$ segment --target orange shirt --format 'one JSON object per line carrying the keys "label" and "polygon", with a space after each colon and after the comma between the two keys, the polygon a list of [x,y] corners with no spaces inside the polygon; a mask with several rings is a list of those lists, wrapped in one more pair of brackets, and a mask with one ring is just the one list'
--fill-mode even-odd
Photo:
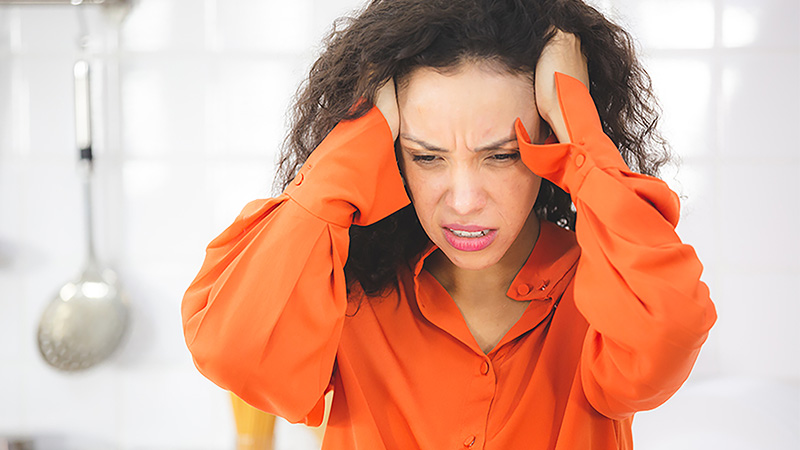
{"label": "orange shirt", "polygon": [[325,391],[333,389],[334,397],[323,449],[630,449],[632,414],[661,405],[686,380],[716,315],[706,285],[699,280],[702,268],[693,249],[680,241],[674,231],[679,215],[678,197],[660,180],[631,172],[602,128],[589,92],[579,80],[556,73],[559,98],[572,143],[532,145],[520,123],[516,124],[522,159],[531,170],[569,191],[578,213],[577,234],[544,221],[533,252],[508,289],[509,298],[531,302],[520,319],[493,350],[484,355],[447,291],[422,266],[432,247],[398,272],[399,290],[384,298],[365,299],[358,310],[348,301],[343,268],[347,258],[349,225],[374,223],[408,203],[396,165],[390,130],[376,107],[361,119],[340,123],[310,157],[290,187],[278,198],[250,202],[231,226],[209,245],[202,269],[186,293],[182,308],[185,338],[200,372],[253,405],[294,422],[320,423]]}

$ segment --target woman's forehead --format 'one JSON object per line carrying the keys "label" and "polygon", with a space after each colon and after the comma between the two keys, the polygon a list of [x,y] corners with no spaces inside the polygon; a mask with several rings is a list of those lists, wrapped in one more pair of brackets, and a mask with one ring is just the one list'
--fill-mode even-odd
{"label": "woman's forehead", "polygon": [[398,88],[398,102],[400,110],[402,132],[435,145],[450,146],[456,139],[465,140],[468,147],[479,146],[513,135],[513,124],[516,118],[521,118],[524,123],[530,123],[537,114],[532,84],[523,76],[486,69],[478,65],[465,65],[457,72],[445,73],[429,68],[422,68],[414,72],[405,87]]}

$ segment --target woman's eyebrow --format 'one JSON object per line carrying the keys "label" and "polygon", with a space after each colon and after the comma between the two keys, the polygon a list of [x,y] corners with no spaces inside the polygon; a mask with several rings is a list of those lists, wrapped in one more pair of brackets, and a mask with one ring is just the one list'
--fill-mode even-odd
{"label": "woman's eyebrow", "polygon": [[399,136],[404,139],[411,141],[421,146],[427,150],[435,152],[446,152],[449,150],[439,147],[438,147],[423,140],[401,133]]}
{"label": "woman's eyebrow", "polygon": [[[516,136],[512,136],[507,138],[502,138],[497,141],[481,146],[473,150],[475,152],[480,152],[498,149],[499,148],[509,143],[518,141]],[[434,145],[420,139],[404,134],[400,134],[401,138],[414,142],[429,151],[438,152],[447,152],[448,150]]]}

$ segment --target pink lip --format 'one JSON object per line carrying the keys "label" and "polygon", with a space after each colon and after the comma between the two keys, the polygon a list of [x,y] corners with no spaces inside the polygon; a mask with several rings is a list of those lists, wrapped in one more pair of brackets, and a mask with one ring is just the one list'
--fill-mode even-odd
{"label": "pink lip", "polygon": [[[497,234],[497,230],[475,225],[470,225],[448,224],[442,228],[446,241],[454,248],[463,251],[479,251],[484,249],[490,245],[495,239]],[[484,236],[472,238],[457,236],[451,230],[471,232],[489,230]]]}

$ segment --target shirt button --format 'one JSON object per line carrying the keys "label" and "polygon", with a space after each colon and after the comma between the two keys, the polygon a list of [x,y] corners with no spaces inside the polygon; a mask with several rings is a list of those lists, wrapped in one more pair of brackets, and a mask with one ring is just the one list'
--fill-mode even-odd
{"label": "shirt button", "polygon": [[578,154],[575,160],[575,164],[579,167],[582,167],[585,162],[585,156],[582,154]]}
{"label": "shirt button", "polygon": [[483,361],[480,368],[480,371],[482,375],[486,375],[489,373],[490,367],[488,362],[487,361]]}
{"label": "shirt button", "polygon": [[474,444],[476,440],[476,437],[474,436],[470,436],[466,438],[464,442],[464,447],[472,447]]}
{"label": "shirt button", "polygon": [[301,185],[304,180],[304,176],[303,173],[299,173],[296,177],[294,181],[294,184],[298,186]]}
{"label": "shirt button", "polygon": [[530,287],[526,284],[521,284],[517,286],[517,293],[522,296],[527,295],[530,291]]}

